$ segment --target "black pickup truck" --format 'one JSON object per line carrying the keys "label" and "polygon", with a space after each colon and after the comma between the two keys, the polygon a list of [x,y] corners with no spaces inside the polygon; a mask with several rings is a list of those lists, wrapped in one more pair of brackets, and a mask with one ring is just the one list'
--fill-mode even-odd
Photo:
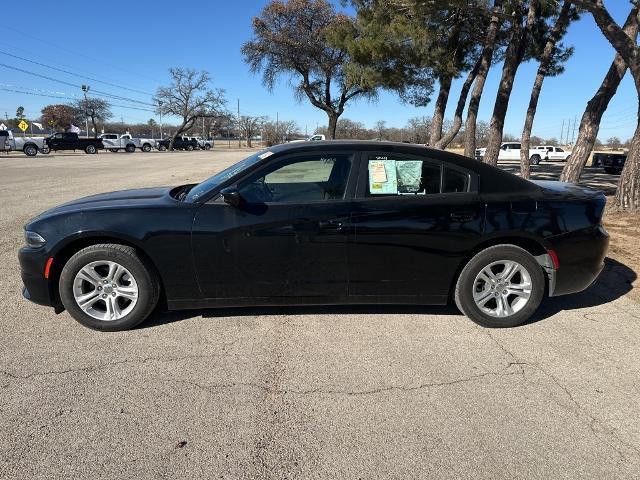
{"label": "black pickup truck", "polygon": [[624,152],[599,152],[593,154],[592,166],[596,168],[604,168],[605,173],[612,174],[620,174],[622,171],[628,154]]}
{"label": "black pickup truck", "polygon": [[46,145],[53,151],[64,150],[82,150],[88,154],[95,154],[99,150],[104,149],[104,145],[102,139],[98,138],[79,138],[77,133],[67,132],[58,132],[45,140]]}
{"label": "black pickup truck", "polygon": [[[198,142],[194,139],[190,139],[186,137],[176,137],[173,146],[173,150],[184,150],[191,151],[199,148]],[[163,151],[168,149],[170,144],[170,139],[159,140],[157,144],[158,150]]]}

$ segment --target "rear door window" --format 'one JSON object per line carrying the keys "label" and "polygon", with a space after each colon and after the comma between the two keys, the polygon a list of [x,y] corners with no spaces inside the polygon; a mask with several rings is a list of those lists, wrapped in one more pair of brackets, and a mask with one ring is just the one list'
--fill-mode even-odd
{"label": "rear door window", "polygon": [[445,167],[443,177],[443,184],[442,193],[460,193],[469,191],[470,175],[465,172]]}
{"label": "rear door window", "polygon": [[365,196],[398,195],[423,195],[440,193],[441,175],[441,167],[438,163],[417,159],[405,159],[382,156],[370,157],[367,166],[368,186]]}

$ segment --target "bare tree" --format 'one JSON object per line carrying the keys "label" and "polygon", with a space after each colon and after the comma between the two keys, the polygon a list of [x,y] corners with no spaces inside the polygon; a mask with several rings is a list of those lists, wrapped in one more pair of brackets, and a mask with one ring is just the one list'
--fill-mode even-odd
{"label": "bare tree", "polygon": [[529,154],[531,142],[531,132],[543,83],[546,77],[559,74],[563,71],[562,63],[572,54],[573,49],[563,49],[559,48],[558,43],[565,33],[572,18],[575,18],[575,7],[571,4],[571,0],[565,0],[559,12],[556,20],[547,40],[540,58],[540,62],[534,82],[526,115],[521,141],[520,159],[521,169],[521,176],[528,179],[530,176],[530,159]]}
{"label": "bare tree", "polygon": [[380,120],[375,123],[374,128],[374,129],[376,133],[377,139],[381,140],[385,139],[386,127],[386,123],[384,120]]}
{"label": "bare tree", "polygon": [[327,0],[272,0],[253,21],[254,39],[244,44],[241,51],[253,72],[263,72],[263,83],[272,91],[278,77],[282,75],[294,75],[296,97],[300,99],[306,96],[310,103],[327,114],[329,123],[329,137],[334,139],[338,119],[344,111],[347,102],[358,97],[372,97],[375,92],[371,86],[357,83],[354,79],[358,75],[349,75],[346,70],[349,62],[347,49],[337,46],[356,33],[353,20],[344,14],[338,13]]}
{"label": "bare tree", "polygon": [[264,118],[260,116],[259,117],[245,116],[241,116],[238,120],[238,126],[242,136],[246,137],[247,147],[252,147],[252,138],[260,133],[261,126],[264,122]]}
{"label": "bare tree", "polygon": [[[606,75],[597,91],[587,104],[580,123],[578,136],[569,158],[563,169],[560,179],[561,181],[574,183],[578,182],[584,167],[594,147],[599,143],[597,137],[602,118],[611,100],[614,96],[627,70],[627,66],[622,57],[617,53]],[[639,9],[636,5],[629,14],[622,29],[630,38],[636,38],[639,31],[638,15]]]}
{"label": "bare tree", "polygon": [[490,134],[484,160],[488,164],[496,165],[498,161],[498,156],[503,136],[505,119],[516,73],[524,58],[528,44],[530,35],[538,14],[538,0],[530,0],[527,12],[523,2],[515,2],[513,17],[511,21],[511,34],[503,65],[502,74],[497,93],[490,125]]}
{"label": "bare tree", "polygon": [[98,135],[98,130],[97,121],[104,122],[113,116],[110,109],[110,105],[106,100],[88,97],[86,98],[76,100],[70,107],[74,109],[77,120],[78,121],[85,118],[89,118],[93,126],[94,136],[96,139]]}
{"label": "bare tree", "polygon": [[172,82],[169,86],[158,88],[154,99],[154,104],[159,105],[158,111],[165,115],[169,115],[181,118],[181,122],[171,139],[169,148],[171,151],[176,138],[193,127],[198,118],[207,117],[213,117],[221,115],[226,103],[223,90],[210,88],[211,78],[209,73],[205,71],[197,71],[193,69],[171,68],[169,70]]}
{"label": "bare tree", "polygon": [[[603,0],[572,0],[576,5],[590,12],[605,37],[620,55],[627,65],[632,76],[640,100],[640,48],[635,37],[631,38],[614,20],[604,5]],[[615,198],[615,204],[619,209],[640,210],[640,109],[636,129],[630,143],[628,155],[617,188]],[[637,9],[636,5],[632,5],[632,10]]]}
{"label": "bare tree", "polygon": [[481,98],[486,81],[487,76],[492,63],[496,43],[497,35],[501,25],[502,0],[495,0],[490,21],[488,26],[478,69],[474,83],[474,86],[469,103],[465,125],[465,155],[469,157],[474,157],[476,146],[476,139],[477,119]]}

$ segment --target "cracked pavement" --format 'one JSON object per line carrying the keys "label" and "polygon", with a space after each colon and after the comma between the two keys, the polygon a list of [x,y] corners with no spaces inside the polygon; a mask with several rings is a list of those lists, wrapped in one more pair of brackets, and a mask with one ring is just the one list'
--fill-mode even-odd
{"label": "cracked pavement", "polygon": [[511,330],[489,330],[476,326],[451,307],[357,307],[216,309],[158,314],[132,332],[98,333],[82,327],[66,315],[22,301],[16,252],[22,241],[22,224],[47,207],[99,191],[196,181],[246,155],[238,150],[184,153],[116,154],[0,157],[0,178],[4,178],[0,217],[0,288],[0,478],[48,479],[67,478],[443,478],[640,478],[640,305],[627,296],[635,273],[621,263],[610,260],[600,280],[583,294],[546,300],[533,322]]}

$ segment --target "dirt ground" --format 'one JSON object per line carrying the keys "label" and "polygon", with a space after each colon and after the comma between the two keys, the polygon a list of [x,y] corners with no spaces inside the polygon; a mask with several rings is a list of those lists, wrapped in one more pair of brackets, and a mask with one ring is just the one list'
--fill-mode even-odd
{"label": "dirt ground", "polygon": [[[608,256],[625,265],[630,269],[636,272],[640,272],[640,214],[633,214],[622,212],[607,211],[605,214],[604,223],[606,229],[610,235],[610,243]],[[640,281],[637,279],[626,279],[634,288],[628,293],[635,301],[640,301]],[[613,200],[609,198],[609,203]]]}

